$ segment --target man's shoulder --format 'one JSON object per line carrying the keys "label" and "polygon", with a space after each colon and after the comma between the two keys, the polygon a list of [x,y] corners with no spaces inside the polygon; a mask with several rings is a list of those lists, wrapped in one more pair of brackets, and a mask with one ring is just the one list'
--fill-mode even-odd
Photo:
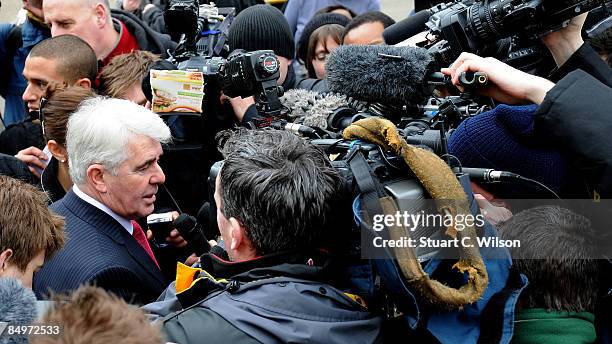
{"label": "man's shoulder", "polygon": [[131,13],[116,9],[111,10],[112,17],[122,22],[133,36],[136,40],[140,49],[152,52],[152,53],[159,54],[165,57],[168,49],[172,50],[175,49],[177,44],[171,40],[169,35],[160,33],[153,30],[137,17]]}
{"label": "man's shoulder", "polygon": [[[163,330],[174,334],[169,338],[179,342],[189,342],[189,338],[196,335],[208,337],[210,333],[218,334],[221,328],[222,338],[234,335],[251,342],[279,342],[285,340],[293,342],[302,342],[306,337],[312,342],[340,343],[362,338],[369,342],[375,342],[380,335],[381,320],[347,295],[329,285],[320,282],[287,277],[272,277],[245,283],[238,283],[238,287],[208,296],[198,304],[165,318]],[[337,328],[347,329],[342,333],[335,333]],[[210,326],[200,327],[205,323],[215,324]],[[306,330],[294,332],[297,328]]]}
{"label": "man's shoulder", "polygon": [[167,317],[163,320],[163,330],[166,334],[167,338],[170,342],[185,343],[196,342],[204,338],[209,342],[213,343],[217,342],[238,343],[260,343],[258,341],[236,327],[217,313],[206,307],[195,306]]}

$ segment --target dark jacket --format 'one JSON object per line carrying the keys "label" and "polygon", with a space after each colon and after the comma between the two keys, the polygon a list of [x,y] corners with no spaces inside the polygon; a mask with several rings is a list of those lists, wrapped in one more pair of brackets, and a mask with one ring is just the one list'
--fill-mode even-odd
{"label": "dark jacket", "polygon": [[[145,13],[143,8],[150,2],[146,1],[143,1],[138,9],[132,13],[143,22],[152,29],[157,32],[164,33],[166,32],[166,28],[165,24],[164,13],[162,9],[156,5],[154,7],[150,7]],[[116,0],[116,7],[121,10],[125,11],[122,6],[123,4],[123,0]]]}
{"label": "dark jacket", "polygon": [[42,128],[40,123],[34,123],[32,120],[28,119],[27,120],[7,126],[5,130],[0,133],[0,152],[9,155],[16,155],[19,151],[32,146],[42,149],[46,145],[42,133]]}
{"label": "dark jacket", "polygon": [[13,178],[18,179],[32,185],[38,186],[39,182],[35,175],[30,172],[27,165],[18,159],[13,156],[0,153],[0,175],[8,176]]}
{"label": "dark jacket", "polygon": [[64,197],[66,193],[58,179],[58,167],[59,162],[53,157],[51,157],[49,163],[43,171],[41,175],[40,181],[40,185],[43,191],[45,191],[49,199],[50,203],[54,203]]}
{"label": "dark jacket", "polygon": [[[326,258],[319,254],[308,255],[286,253],[266,256],[251,261],[235,263],[225,262],[211,255],[203,256],[202,263],[214,277],[231,279],[229,283],[218,283],[222,287],[199,293],[201,300],[190,307],[166,317],[163,321],[163,328],[169,341],[180,343],[194,343],[206,338],[207,342],[250,343],[260,342],[265,343],[368,343],[379,342],[382,337],[381,330],[382,318],[373,315],[363,306],[346,294],[326,283]],[[189,303],[186,296],[193,288],[178,294],[182,303]]]}
{"label": "dark jacket", "polygon": [[329,88],[326,79],[316,79],[308,78],[300,79],[298,78],[294,89],[303,89],[320,93],[324,93],[329,92]]}
{"label": "dark jacket", "polygon": [[576,197],[593,198],[597,192],[602,198],[609,198],[612,193],[612,143],[609,139],[612,128],[612,71],[586,43],[554,74],[561,79],[547,94],[534,116],[534,132],[545,141],[559,148],[560,152],[566,156],[585,183],[582,194],[577,194]]}
{"label": "dark jacket", "polygon": [[71,190],[59,201],[51,205],[50,209],[65,218],[65,229],[68,240],[64,248],[48,261],[44,265],[34,278],[33,288],[38,298],[45,296],[51,290],[55,292],[64,293],[73,291],[83,284],[94,284],[123,298],[128,302],[145,303],[155,300],[167,285],[160,271],[150,257],[134,238],[112,217],[80,198]]}
{"label": "dark jacket", "polygon": [[32,48],[41,41],[51,36],[49,29],[39,24],[28,18],[21,26],[21,45],[10,37],[16,25],[10,24],[0,24],[0,62],[3,67],[0,73],[0,95],[6,100],[3,118],[5,126],[21,121],[27,118],[27,112],[22,99],[27,83],[22,74],[24,67],[26,58]]}
{"label": "dark jacket", "polygon": [[129,31],[135,38],[140,49],[143,50],[162,55],[162,58],[168,58],[168,50],[173,51],[176,47],[177,44],[171,40],[169,35],[163,34],[155,31],[133,14],[122,10],[112,9],[111,14],[113,18],[119,20],[125,24]]}

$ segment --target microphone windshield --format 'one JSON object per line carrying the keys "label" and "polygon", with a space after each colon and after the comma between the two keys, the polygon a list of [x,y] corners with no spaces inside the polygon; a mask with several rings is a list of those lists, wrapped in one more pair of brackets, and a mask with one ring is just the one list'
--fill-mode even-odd
{"label": "microphone windshield", "polygon": [[357,45],[339,46],[332,51],[326,64],[328,84],[331,91],[347,95],[361,101],[374,102],[393,105],[420,104],[431,95],[431,89],[426,82],[426,77],[435,70],[434,58],[426,49],[414,47],[398,47],[381,45],[377,46]]}

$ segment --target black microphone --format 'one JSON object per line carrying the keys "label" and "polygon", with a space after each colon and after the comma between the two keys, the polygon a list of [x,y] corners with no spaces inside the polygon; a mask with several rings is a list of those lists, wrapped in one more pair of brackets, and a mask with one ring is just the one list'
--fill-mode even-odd
{"label": "black microphone", "polygon": [[188,243],[188,245],[193,252],[198,256],[199,256],[210,251],[211,247],[202,230],[201,226],[196,219],[196,218],[185,213],[181,213],[173,222],[174,227]]}
{"label": "black microphone", "polygon": [[[199,210],[197,214],[197,219],[199,223],[205,224],[209,227],[213,227],[211,222],[211,216],[212,212],[211,207],[209,202],[205,202]],[[224,260],[229,261],[230,259],[227,253],[224,248],[219,245],[215,245],[211,247],[210,251],[204,253],[209,253],[218,257]],[[209,231],[210,237],[216,237],[219,233],[213,233]],[[215,223],[216,226],[216,220]]]}
{"label": "black microphone", "polygon": [[505,171],[498,171],[493,169],[477,168],[470,168],[463,167],[459,168],[454,168],[454,171],[460,173],[462,172],[468,174],[471,180],[488,182],[492,182],[508,180],[512,180],[523,179],[520,175]]}
{"label": "black microphone", "polygon": [[394,45],[403,41],[425,30],[426,29],[425,25],[433,13],[429,8],[418,12],[386,28],[382,34],[386,44],[390,45]]}
{"label": "black microphone", "polygon": [[359,45],[350,45],[337,47],[330,53],[326,66],[328,83],[330,91],[340,93],[359,100],[374,103],[376,102],[389,105],[421,104],[432,95],[432,87],[428,83],[428,78],[437,68],[434,58],[426,49],[414,47],[399,47],[379,45],[375,46]]}

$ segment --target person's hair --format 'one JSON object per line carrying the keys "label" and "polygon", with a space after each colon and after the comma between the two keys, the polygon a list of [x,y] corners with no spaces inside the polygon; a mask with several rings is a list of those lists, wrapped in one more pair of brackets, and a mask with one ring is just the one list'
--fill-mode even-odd
{"label": "person's hair", "polygon": [[314,17],[317,15],[325,13],[331,13],[336,10],[340,9],[345,10],[351,15],[351,18],[355,18],[357,15],[355,12],[348,8],[344,6],[340,5],[334,5],[330,6],[324,7],[317,11],[313,16]]}
{"label": "person's hair", "polygon": [[260,131],[241,129],[234,132],[225,132],[219,136],[221,149],[225,160],[220,172],[221,203],[218,207],[227,218],[235,217],[245,228],[246,235],[256,252],[260,255],[294,249],[311,249],[324,246],[325,235],[333,235],[333,218],[338,216],[338,199],[342,196],[341,178],[326,156],[321,150],[291,133],[284,131],[270,130]]}
{"label": "person's hair", "polygon": [[65,82],[69,84],[74,84],[80,79],[87,78],[93,83],[97,77],[98,69],[98,64],[96,56],[93,50],[85,41],[78,37],[73,35],[62,35],[54,37],[48,38],[42,41],[33,47],[28,57],[36,57],[48,59],[56,62],[57,73],[63,77]]}
{"label": "person's hair", "polygon": [[600,54],[604,54],[608,55],[606,62],[607,62],[610,67],[612,67],[612,26],[597,35],[589,39],[588,42],[593,48],[595,50]]}
{"label": "person's hair", "polygon": [[69,296],[55,296],[52,308],[46,312],[38,324],[43,324],[47,326],[59,326],[61,333],[57,335],[30,335],[30,343],[43,344],[61,343],[82,344],[133,343],[165,343],[164,339],[158,325],[150,323],[144,312],[134,305],[130,305],[121,299],[99,288],[88,286],[82,286]]}
{"label": "person's hair", "polygon": [[47,259],[51,257],[64,246],[65,239],[63,218],[51,212],[48,207],[46,196],[33,186],[6,176],[0,176],[0,252],[10,249],[14,252],[10,259],[11,264],[24,271],[29,263],[39,254],[44,251]]}
{"label": "person's hair", "polygon": [[67,86],[69,87],[47,88],[43,97],[47,100],[41,110],[43,114],[44,134],[46,141],[53,140],[64,147],[66,146],[66,137],[67,125],[70,115],[76,111],[81,103],[86,99],[95,97],[96,95],[92,90],[78,86]]}
{"label": "person's hair", "polygon": [[137,50],[130,53],[116,56],[111,60],[109,64],[105,66],[100,75],[100,83],[99,90],[100,94],[115,98],[124,98],[130,88],[141,83],[151,65],[160,59],[159,55],[146,51]]}
{"label": "person's hair", "polygon": [[368,23],[379,22],[386,28],[396,23],[394,19],[383,13],[378,11],[373,11],[364,13],[354,18],[346,25],[342,40],[343,43],[348,32],[364,24]]}
{"label": "person's hair", "polygon": [[29,0],[29,3],[31,7],[39,9],[42,9],[42,0]]}
{"label": "person's hair", "polygon": [[526,308],[542,308],[558,311],[594,311],[597,299],[598,279],[598,262],[593,257],[595,245],[595,233],[588,219],[567,209],[556,206],[541,206],[522,211],[497,227],[501,237],[508,240],[520,240],[521,245],[510,249],[513,259],[514,268],[528,277],[529,284],[520,297],[521,304]]}
{"label": "person's hair", "polygon": [[76,112],[69,118],[66,138],[70,176],[75,185],[83,185],[86,180],[88,167],[93,164],[101,164],[112,173],[116,173],[118,167],[127,157],[127,149],[130,139],[137,135],[143,135],[151,138],[163,144],[172,140],[169,128],[158,115],[128,100],[100,97],[95,97],[84,101]]}
{"label": "person's hair", "polygon": [[309,78],[317,78],[312,61],[316,58],[316,47],[318,42],[322,42],[325,49],[329,52],[327,45],[327,38],[330,37],[339,45],[341,44],[341,41],[344,30],[344,27],[338,24],[329,24],[321,27],[315,30],[311,35],[309,40],[308,45],[306,60],[306,66],[308,73]]}

